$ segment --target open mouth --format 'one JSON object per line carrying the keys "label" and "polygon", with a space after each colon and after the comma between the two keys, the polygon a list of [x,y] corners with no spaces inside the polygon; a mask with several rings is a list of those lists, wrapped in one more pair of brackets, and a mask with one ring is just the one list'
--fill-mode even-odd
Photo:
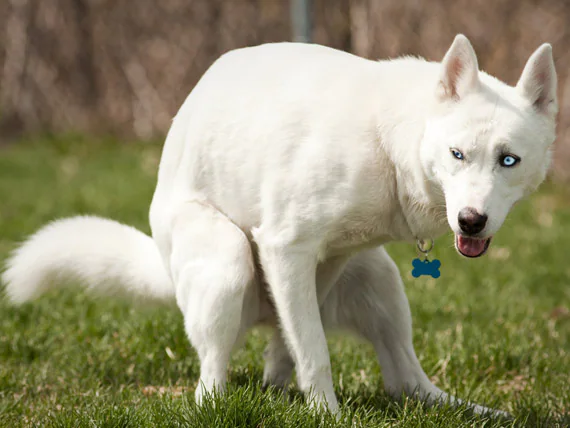
{"label": "open mouth", "polygon": [[465,257],[474,258],[482,256],[486,252],[490,245],[492,237],[484,239],[469,237],[464,236],[455,234],[455,246],[458,252]]}

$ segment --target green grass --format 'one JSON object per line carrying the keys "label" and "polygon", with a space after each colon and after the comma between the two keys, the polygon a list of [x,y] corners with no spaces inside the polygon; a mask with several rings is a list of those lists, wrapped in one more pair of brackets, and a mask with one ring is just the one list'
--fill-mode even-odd
{"label": "green grass", "polygon": [[[343,410],[338,426],[448,427],[453,426],[563,426],[570,424],[570,258],[570,193],[549,183],[535,196],[517,205],[494,240],[490,253],[480,260],[461,259],[453,249],[451,235],[437,240],[434,254],[443,262],[441,279],[412,279],[410,269],[415,250],[412,245],[395,244],[388,247],[403,273],[414,319],[414,343],[423,367],[438,386],[457,395],[512,412],[515,422],[476,417],[464,409],[428,408],[409,399],[395,404],[383,393],[381,373],[370,345],[337,335],[329,339],[335,385]],[[334,419],[310,412],[297,392],[290,395],[291,403],[284,403],[276,392],[261,392],[262,352],[269,333],[263,330],[252,331],[243,349],[236,352],[230,367],[230,393],[199,408],[193,404],[193,393],[198,377],[199,363],[185,336],[181,316],[174,308],[130,306],[127,302],[91,297],[74,290],[50,293],[34,302],[15,309],[0,298],[0,426],[66,426],[143,427],[150,426],[242,427],[334,426]],[[50,219],[82,213],[93,213],[126,222],[148,232],[147,215],[160,153],[160,144],[125,144],[69,137],[24,141],[0,151],[0,260],[4,258],[17,242]]]}

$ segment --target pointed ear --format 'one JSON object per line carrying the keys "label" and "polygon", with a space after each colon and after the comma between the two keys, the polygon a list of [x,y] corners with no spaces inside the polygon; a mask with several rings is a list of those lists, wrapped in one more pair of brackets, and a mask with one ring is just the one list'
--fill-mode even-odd
{"label": "pointed ear", "polygon": [[520,93],[531,102],[538,111],[551,115],[556,115],[557,111],[557,78],[552,53],[552,48],[550,44],[546,43],[538,48],[530,57],[516,86]]}
{"label": "pointed ear", "polygon": [[451,46],[447,52],[441,64],[441,72],[439,86],[439,94],[441,99],[455,100],[459,100],[468,93],[479,86],[478,63],[476,55],[472,46],[468,39],[464,35],[460,34],[455,37]]}

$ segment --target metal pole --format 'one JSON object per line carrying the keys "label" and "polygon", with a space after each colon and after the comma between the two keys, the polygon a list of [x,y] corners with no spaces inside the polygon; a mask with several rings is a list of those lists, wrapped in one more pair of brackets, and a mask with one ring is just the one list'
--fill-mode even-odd
{"label": "metal pole", "polygon": [[293,41],[305,43],[310,43],[312,39],[312,0],[290,0],[291,19],[293,35]]}

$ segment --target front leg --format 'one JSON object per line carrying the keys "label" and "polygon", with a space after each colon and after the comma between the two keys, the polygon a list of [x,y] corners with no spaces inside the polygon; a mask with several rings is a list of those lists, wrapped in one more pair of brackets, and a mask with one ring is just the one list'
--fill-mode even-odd
{"label": "front leg", "polygon": [[[264,354],[265,365],[264,369],[263,382],[264,387],[271,385],[283,390],[286,390],[291,378],[292,372],[294,367],[294,363],[289,351],[284,341],[282,331],[277,327],[270,341],[265,349]],[[319,264],[317,267],[316,279],[317,295],[319,306],[324,302],[331,289],[335,285],[343,271],[349,258],[348,256],[336,256]]]}
{"label": "front leg", "polygon": [[317,265],[316,252],[309,248],[296,245],[285,246],[268,244],[257,236],[256,241],[258,245],[261,264],[272,295],[283,335],[296,364],[298,383],[311,405],[328,408],[332,412],[337,412],[338,404],[333,388],[329,353],[319,310],[316,282],[316,269]]}
{"label": "front leg", "polygon": [[465,404],[477,413],[490,413],[496,416],[505,416],[506,413],[463,401],[442,391],[431,382],[420,365],[412,343],[412,323],[410,309],[399,272],[396,265],[382,247],[363,252],[351,259],[337,284],[331,291],[322,306],[322,320],[326,328],[337,328],[350,329],[370,341],[376,350],[383,374],[385,390],[397,399],[402,393],[415,396],[429,404],[444,402],[452,404]]}

